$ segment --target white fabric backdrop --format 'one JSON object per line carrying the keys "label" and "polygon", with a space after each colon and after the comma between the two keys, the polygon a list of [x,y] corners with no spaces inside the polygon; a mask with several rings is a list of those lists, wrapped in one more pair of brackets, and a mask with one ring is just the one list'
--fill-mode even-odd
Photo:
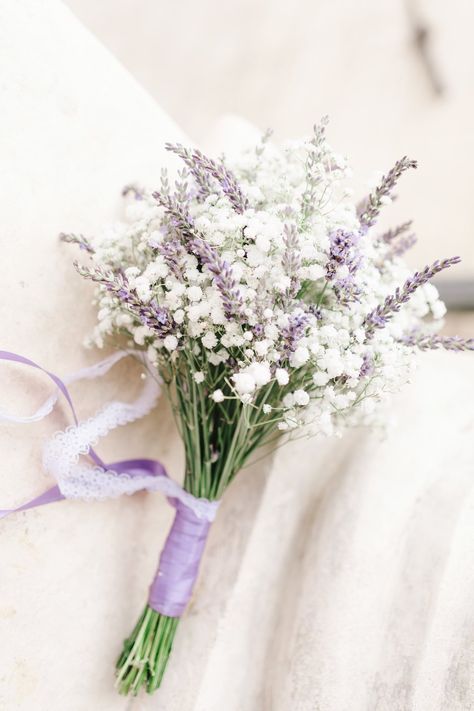
{"label": "white fabric backdrop", "polygon": [[[143,602],[157,556],[172,515],[160,497],[143,495],[103,504],[64,503],[2,521],[0,543],[0,708],[10,711],[108,710],[213,711],[463,711],[474,708],[474,624],[472,601],[474,590],[473,488],[474,364],[469,355],[427,355],[413,385],[397,398],[394,410],[401,423],[384,442],[360,430],[341,440],[294,443],[271,460],[244,471],[228,492],[213,531],[194,600],[181,626],[165,683],[156,696],[128,701],[115,695],[112,674],[114,659]],[[2,346],[26,354],[64,374],[97,358],[78,344],[95,319],[88,285],[81,283],[71,268],[72,250],[56,241],[59,230],[92,231],[116,211],[122,185],[134,179],[152,183],[165,159],[162,142],[182,138],[179,130],[58,2],[0,1],[0,55],[2,70],[0,127],[2,210],[0,274],[4,297],[1,306]],[[47,424],[0,429],[3,475],[0,481],[0,503],[14,504],[43,489],[39,455],[42,438],[66,423],[60,410]],[[182,454],[165,405],[100,448],[105,457],[157,456],[178,476]],[[84,417],[112,395],[131,396],[138,383],[139,370],[124,365],[97,387],[90,384],[73,390]],[[26,413],[47,389],[39,377],[2,365],[2,402]],[[215,144],[230,140],[222,127]]]}

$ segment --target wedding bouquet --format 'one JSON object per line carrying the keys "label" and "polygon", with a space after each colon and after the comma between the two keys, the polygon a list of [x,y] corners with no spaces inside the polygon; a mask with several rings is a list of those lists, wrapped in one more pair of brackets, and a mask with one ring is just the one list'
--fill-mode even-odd
{"label": "wedding bouquet", "polygon": [[[177,145],[166,146],[185,163],[174,183],[163,171],[159,189],[153,192],[134,186],[126,189],[126,220],[93,239],[63,234],[63,240],[76,243],[90,256],[90,265],[76,265],[80,275],[97,283],[98,324],[92,340],[100,348],[112,335],[143,351],[167,390],[185,448],[184,490],[196,500],[218,502],[233,478],[257,450],[299,436],[340,433],[347,425],[374,422],[377,405],[410,379],[419,349],[443,347],[451,350],[474,349],[474,341],[436,335],[445,309],[429,279],[460,260],[456,257],[437,262],[412,275],[402,256],[414,242],[409,222],[382,234],[375,228],[382,206],[388,204],[400,175],[417,164],[403,157],[360,205],[356,206],[347,187],[350,174],[346,161],[329,146],[324,119],[309,139],[277,149],[267,132],[256,146],[244,151],[233,161],[209,159],[200,152]],[[134,694],[143,686],[152,693],[161,683],[179,621],[192,592],[212,517],[180,503],[145,607],[117,662],[119,691]]]}

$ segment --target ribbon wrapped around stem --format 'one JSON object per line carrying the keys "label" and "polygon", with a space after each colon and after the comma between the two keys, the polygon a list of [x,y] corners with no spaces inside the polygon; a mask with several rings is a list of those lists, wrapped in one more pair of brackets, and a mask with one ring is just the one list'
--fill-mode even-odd
{"label": "ribbon wrapped around stem", "polygon": [[[105,464],[93,449],[97,441],[117,426],[124,425],[145,416],[155,405],[160,393],[160,383],[152,376],[147,377],[142,391],[134,403],[110,402],[87,421],[79,422],[67,385],[83,379],[95,379],[107,373],[113,365],[128,356],[137,357],[146,368],[148,364],[145,354],[134,351],[120,351],[92,366],[62,379],[23,356],[7,351],[0,351],[0,359],[25,365],[41,370],[55,385],[55,391],[34,414],[26,417],[15,416],[0,410],[0,421],[27,423],[42,420],[51,412],[60,394],[66,398],[75,424],[56,434],[45,443],[43,451],[43,468],[56,479],[57,484],[38,496],[13,509],[0,509],[0,517],[66,499],[100,500],[145,490],[162,492],[176,511],[175,519],[162,552],[157,572],[150,588],[149,606],[167,617],[181,617],[191,596],[210,526],[215,517],[219,502],[195,497],[169,478],[161,462],[149,459],[134,459]],[[84,463],[80,458],[86,455],[92,460],[92,465]]]}

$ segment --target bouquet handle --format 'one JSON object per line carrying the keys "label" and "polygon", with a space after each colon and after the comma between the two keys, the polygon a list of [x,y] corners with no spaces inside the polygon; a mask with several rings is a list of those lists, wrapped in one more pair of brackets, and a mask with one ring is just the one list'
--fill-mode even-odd
{"label": "bouquet handle", "polygon": [[148,603],[151,608],[168,617],[181,617],[191,597],[210,528],[211,522],[204,518],[199,518],[195,512],[178,500],[171,501],[176,510],[174,521],[160,556],[158,568],[150,589]]}

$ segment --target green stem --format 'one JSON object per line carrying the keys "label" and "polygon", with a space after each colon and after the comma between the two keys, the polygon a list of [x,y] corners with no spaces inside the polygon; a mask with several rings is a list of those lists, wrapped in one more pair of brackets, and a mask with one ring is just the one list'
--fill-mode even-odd
{"label": "green stem", "polygon": [[153,693],[160,685],[168,662],[177,628],[180,618],[173,618],[162,615],[147,605],[144,610],[130,638],[125,641],[123,651],[117,662],[117,678],[116,685],[120,693],[124,695],[131,694],[135,697],[142,687],[149,693]]}
{"label": "green stem", "polygon": [[[176,403],[175,409],[185,449],[186,469],[184,487],[191,494],[213,500],[221,497],[225,489],[236,473],[244,464],[249,455],[265,438],[273,427],[271,420],[263,427],[256,429],[254,425],[260,416],[260,407],[253,411],[235,399],[229,398],[220,403],[212,403],[207,390],[198,386],[193,377],[194,368],[189,367],[174,375],[174,391],[169,393],[171,401]],[[125,641],[123,650],[117,662],[117,687],[120,693],[135,695],[142,689],[152,694],[160,685],[170,656],[180,618],[173,618],[162,615],[146,605],[130,637]],[[212,375],[217,379],[222,376],[216,369]],[[213,454],[217,455],[215,459],[210,458]]]}

